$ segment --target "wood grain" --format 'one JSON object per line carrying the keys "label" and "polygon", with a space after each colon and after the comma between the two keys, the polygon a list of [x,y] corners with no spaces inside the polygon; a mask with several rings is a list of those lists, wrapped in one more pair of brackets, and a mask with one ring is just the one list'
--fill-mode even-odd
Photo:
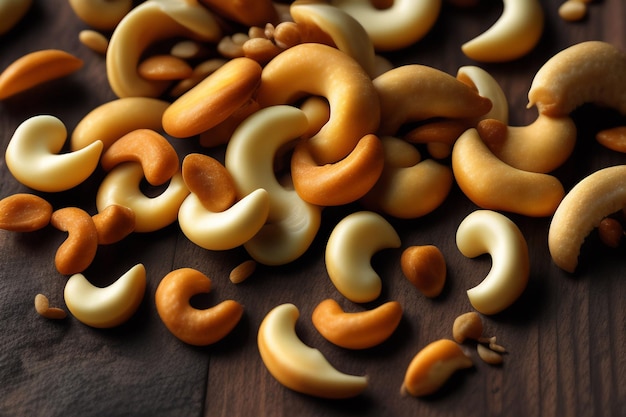
{"label": "wood grain", "polygon": [[[341,298],[326,275],[323,259],[324,244],[335,223],[358,206],[325,209],[321,229],[311,249],[293,264],[277,267],[259,266],[253,276],[239,286],[228,282],[229,271],[248,257],[242,249],[220,252],[205,251],[187,240],[175,224],[155,233],[133,235],[118,244],[102,247],[85,275],[100,286],[110,283],[139,261],[148,270],[148,289],[139,311],[128,323],[111,330],[90,329],[71,317],[61,322],[49,322],[36,314],[33,303],[36,293],[48,295],[51,305],[63,307],[64,278],[55,269],[52,258],[64,235],[51,227],[24,235],[0,230],[0,415],[5,416],[233,416],[246,415],[269,416],[493,416],[626,416],[626,265],[623,248],[603,248],[594,232],[585,242],[578,271],[570,276],[552,264],[547,249],[548,219],[532,219],[510,214],[528,240],[532,263],[529,287],[514,306],[497,315],[485,317],[486,333],[493,334],[508,350],[501,367],[480,363],[471,345],[465,346],[475,359],[475,368],[455,375],[439,394],[423,399],[401,397],[399,390],[408,363],[421,347],[436,339],[450,336],[454,317],[472,309],[464,291],[480,282],[491,266],[488,255],[467,260],[457,250],[454,238],[459,221],[476,208],[456,187],[443,205],[430,215],[414,220],[390,220],[402,238],[402,248],[378,252],[371,261],[385,282],[380,300],[359,307]],[[0,69],[30,51],[47,48],[65,49],[86,60],[83,70],[0,103],[0,140],[4,150],[17,125],[35,114],[53,114],[65,122],[69,131],[92,108],[114,98],[106,79],[104,59],[79,43],[78,32],[86,27],[73,13],[67,2],[39,1],[17,27],[0,38]],[[272,307],[285,302],[296,303],[301,313],[296,330],[304,342],[321,350],[336,367],[344,372],[369,375],[371,385],[364,395],[345,401],[328,401],[297,394],[282,387],[263,367],[256,345],[256,332],[263,317]],[[481,65],[500,82],[509,99],[512,125],[523,125],[535,120],[535,110],[526,110],[526,94],[534,73],[551,55],[572,44],[589,39],[606,40],[626,50],[626,4],[621,0],[592,1],[588,18],[575,24],[562,21],[556,13],[561,0],[545,0],[546,28],[540,44],[531,54],[513,63]],[[206,348],[189,347],[175,339],[162,324],[154,308],[154,293],[160,279],[174,268],[195,267],[213,278],[213,291],[205,300],[209,305],[230,297],[245,304],[243,321],[227,339]],[[355,352],[333,346],[316,332],[309,318],[317,302],[331,296],[347,309],[358,310],[397,299],[406,311],[397,332],[380,347]],[[430,65],[453,74],[462,65],[476,65],[461,54],[459,45],[485,30],[501,13],[499,2],[484,1],[477,9],[459,10],[445,4],[437,24],[424,40],[408,49],[387,54],[396,65],[411,63]],[[555,173],[568,189],[585,175],[601,167],[625,163],[626,157],[602,148],[593,138],[598,129],[625,121],[623,116],[586,106],[574,113],[580,136],[573,156]],[[444,252],[448,266],[448,281],[441,297],[426,300],[402,275],[398,260],[404,247],[434,243]],[[76,205],[95,213],[95,191],[104,174],[99,172],[75,189],[60,194],[42,194],[57,208]],[[13,179],[2,159],[0,163],[0,198],[28,190]],[[179,154],[203,150],[195,141],[173,140]],[[220,149],[212,151],[219,158],[224,151]]]}

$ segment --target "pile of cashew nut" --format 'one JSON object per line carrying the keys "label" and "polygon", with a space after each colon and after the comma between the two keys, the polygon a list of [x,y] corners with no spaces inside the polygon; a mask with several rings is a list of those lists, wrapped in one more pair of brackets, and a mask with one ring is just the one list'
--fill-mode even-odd
{"label": "pile of cashew nut", "polygon": [[[268,1],[150,0],[132,8],[132,2],[71,0],[76,15],[94,29],[80,33],[80,42],[105,55],[108,81],[117,98],[88,112],[69,136],[63,122],[52,115],[34,115],[17,127],[5,152],[6,165],[17,181],[34,191],[0,200],[0,229],[25,233],[51,226],[68,235],[55,254],[57,272],[69,276],[63,297],[71,315],[92,327],[116,327],[134,314],[144,297],[148,270],[140,263],[104,289],[93,286],[84,274],[102,245],[114,244],[132,233],[150,233],[177,222],[183,234],[198,247],[215,252],[243,247],[252,258],[231,273],[231,281],[238,284],[252,275],[256,264],[283,265],[298,260],[310,247],[320,228],[323,208],[357,203],[363,208],[337,222],[325,246],[327,275],[339,294],[355,304],[378,302],[384,282],[369,262],[376,251],[403,246],[388,218],[414,219],[429,214],[444,203],[454,183],[479,208],[459,223],[455,243],[466,258],[489,253],[493,262],[488,276],[466,294],[478,314],[491,315],[510,307],[526,289],[531,263],[525,237],[506,213],[553,218],[548,235],[550,253],[557,267],[573,273],[584,237],[607,216],[626,207],[626,166],[597,171],[568,192],[552,173],[569,158],[578,132],[569,114],[585,102],[626,113],[626,92],[621,77],[626,71],[626,54],[608,43],[593,41],[576,44],[553,56],[537,73],[528,91],[529,107],[537,107],[537,120],[527,126],[508,126],[508,100],[493,76],[478,66],[464,66],[454,75],[418,63],[394,67],[378,53],[411,46],[426,34],[438,18],[442,0],[396,0],[382,9],[360,0],[298,1],[283,6]],[[283,304],[267,313],[258,331],[258,350],[269,372],[288,388],[314,396],[340,398],[356,396],[368,387],[368,378],[340,373],[316,350],[303,344],[294,331],[300,310],[293,304]],[[211,279],[193,268],[180,268],[163,277],[154,296],[159,317],[174,336],[191,345],[208,345],[224,338],[238,323],[245,307],[231,299],[204,310],[190,306],[190,297],[211,291]],[[502,16],[487,32],[463,45],[462,52],[478,62],[502,62],[518,58],[532,51],[543,31],[543,10],[538,0],[505,0]],[[368,349],[391,337],[402,317],[402,305],[392,300],[370,310],[346,311],[334,299],[320,301],[311,318],[316,329],[332,343],[350,349]],[[460,345],[466,336],[436,341],[420,350],[408,367],[401,391],[417,397],[435,392],[455,370],[473,366]],[[45,50],[26,55],[0,73],[0,100],[81,69],[83,61],[61,50]],[[445,256],[437,247],[405,247],[400,261],[404,275],[427,297],[438,297],[446,281]],[[97,191],[95,215],[77,207],[54,208],[36,192],[64,192],[82,183],[100,168],[106,174]],[[178,155],[170,140],[195,139],[206,148],[226,146],[223,162],[203,153]],[[172,38],[184,38],[170,52],[144,58],[147,48]],[[615,129],[598,136],[615,148],[626,149],[623,130]],[[37,312],[52,319],[65,316],[40,296],[36,299]],[[219,21],[224,18],[250,28],[249,33],[225,33]],[[164,189],[158,196],[147,196],[139,185],[144,181]],[[18,21],[29,2],[3,2],[17,5],[13,15]],[[211,46],[223,54],[220,58],[202,59]],[[110,40],[98,32],[112,30]],[[69,139],[70,152],[60,152]],[[481,343],[481,356],[490,354]]]}

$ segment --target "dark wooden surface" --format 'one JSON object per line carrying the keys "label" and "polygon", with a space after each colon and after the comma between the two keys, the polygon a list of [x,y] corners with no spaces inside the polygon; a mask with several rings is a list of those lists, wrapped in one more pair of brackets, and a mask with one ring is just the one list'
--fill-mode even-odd
{"label": "dark wooden surface", "polygon": [[[65,321],[51,322],[37,315],[32,304],[36,293],[45,293],[53,304],[64,308],[63,289],[66,279],[53,267],[54,252],[65,236],[51,227],[23,235],[0,230],[0,416],[309,416],[332,415],[386,416],[626,416],[626,265],[623,248],[605,249],[594,233],[585,242],[578,272],[572,275],[560,271],[550,260],[546,242],[549,219],[532,219],[510,214],[527,238],[532,262],[529,285],[521,298],[505,312],[485,318],[486,333],[494,334],[509,351],[502,366],[489,366],[475,359],[475,368],[455,375],[440,392],[426,400],[400,396],[399,390],[407,365],[419,348],[436,339],[450,336],[454,317],[472,309],[464,291],[480,282],[490,267],[489,256],[466,260],[458,251],[453,240],[459,222],[476,207],[455,188],[441,208],[423,218],[407,221],[391,220],[402,238],[402,248],[382,251],[372,260],[384,283],[381,298],[364,307],[372,307],[386,300],[399,300],[406,313],[394,337],[378,347],[357,352],[340,349],[323,340],[311,325],[310,316],[315,304],[328,296],[339,300],[348,309],[357,309],[338,294],[327,277],[323,261],[323,246],[334,224],[357,206],[324,210],[322,227],[313,246],[299,261],[280,267],[260,267],[248,281],[235,287],[228,279],[228,272],[247,257],[243,249],[211,253],[190,243],[174,225],[155,233],[133,235],[119,244],[100,248],[95,262],[85,273],[94,283],[106,285],[139,261],[148,268],[147,294],[136,315],[126,324],[108,331],[89,328],[70,316]],[[16,28],[0,38],[0,69],[27,52],[50,47],[70,51],[85,60],[85,67],[75,74],[0,103],[0,139],[3,151],[19,123],[36,114],[54,114],[71,130],[90,109],[114,98],[105,77],[104,59],[80,44],[76,36],[85,26],[73,13],[65,0],[39,1]],[[282,387],[266,370],[257,351],[256,332],[263,317],[272,307],[285,302],[295,303],[302,313],[296,329],[304,342],[321,350],[336,367],[344,372],[369,375],[371,385],[363,395],[347,401],[328,401],[301,395]],[[563,22],[556,13],[561,0],[544,0],[547,22],[541,43],[530,55],[510,64],[482,65],[500,82],[509,99],[512,125],[523,125],[535,120],[535,110],[526,110],[526,94],[534,73],[555,52],[584,40],[606,40],[626,50],[626,4],[621,0],[593,1],[586,20],[576,23]],[[213,279],[214,289],[206,301],[210,304],[232,297],[245,305],[245,316],[232,334],[215,345],[200,349],[180,343],[165,329],[154,308],[154,292],[161,277],[179,266],[198,268]],[[454,74],[459,66],[476,64],[460,54],[460,44],[485,30],[500,15],[501,3],[486,1],[478,9],[463,11],[445,6],[434,29],[416,46],[388,55],[396,64],[423,63]],[[584,106],[574,114],[580,132],[575,151],[569,161],[555,173],[568,189],[584,176],[601,167],[625,163],[626,156],[603,149],[594,140],[595,131],[625,120],[607,111]],[[403,247],[433,243],[442,249],[448,263],[448,280],[442,295],[434,300],[423,298],[400,273],[399,258]],[[97,171],[87,182],[68,192],[43,195],[57,208],[76,204],[94,213],[95,191],[103,174]],[[2,158],[0,162],[0,198],[27,190],[11,176]],[[174,142],[180,153],[201,150],[193,140]]]}

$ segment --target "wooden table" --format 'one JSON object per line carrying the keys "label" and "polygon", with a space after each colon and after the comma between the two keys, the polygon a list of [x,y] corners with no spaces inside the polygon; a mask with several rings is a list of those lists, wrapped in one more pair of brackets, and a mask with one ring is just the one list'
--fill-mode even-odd
{"label": "wooden table", "polygon": [[[490,366],[478,360],[471,344],[464,346],[475,360],[474,368],[456,374],[440,392],[428,398],[401,397],[399,390],[409,361],[425,344],[440,338],[450,338],[453,318],[472,309],[464,291],[480,282],[491,266],[488,254],[472,260],[461,255],[455,245],[455,233],[460,220],[477,208],[455,187],[443,205],[432,213],[414,220],[389,219],[402,238],[402,247],[378,252],[371,262],[384,281],[381,298],[364,306],[354,306],[341,297],[327,277],[323,257],[324,245],[335,223],[358,206],[325,209],[319,234],[310,250],[294,263],[277,267],[259,266],[254,275],[238,286],[228,280],[230,270],[248,257],[243,248],[216,253],[199,248],[184,237],[176,224],[154,233],[134,234],[118,244],[98,248],[97,258],[84,274],[97,285],[108,285],[139,261],[147,267],[148,289],[138,312],[123,326],[106,330],[89,328],[72,317],[54,323],[37,315],[32,304],[36,293],[45,293],[53,304],[64,308],[63,289],[67,278],[55,271],[54,252],[66,235],[51,227],[33,233],[0,232],[0,416],[279,416],[357,415],[362,416],[626,416],[626,263],[623,258],[624,246],[610,250],[601,244],[595,232],[585,241],[578,272],[568,275],[553,264],[547,251],[547,231],[551,219],[506,214],[520,227],[528,242],[532,264],[528,288],[515,304],[500,314],[484,317],[485,331],[509,350],[501,366]],[[513,63],[480,64],[463,57],[459,45],[485,30],[500,15],[501,5],[486,2],[478,8],[464,11],[445,5],[436,25],[426,38],[412,47],[387,55],[395,64],[420,63],[455,74],[461,65],[480,65],[497,79],[509,98],[512,125],[525,125],[535,120],[536,110],[526,110],[526,94],[535,71],[550,57],[565,47],[584,40],[606,40],[626,50],[626,4],[621,0],[595,1],[590,5],[588,19],[571,24],[558,18],[559,0],[542,0],[546,15],[545,31],[540,44],[531,54]],[[48,113],[59,117],[71,132],[80,119],[94,107],[115,98],[106,79],[104,59],[78,42],[78,31],[87,27],[73,13],[66,1],[37,1],[24,20],[9,33],[0,38],[0,69],[29,51],[57,47],[74,53],[86,62],[80,72],[0,103],[0,139],[4,150],[18,124],[31,116]],[[323,400],[295,393],[280,385],[263,366],[256,344],[257,329],[265,314],[277,304],[294,302],[301,311],[296,332],[307,345],[318,348],[340,371],[369,376],[370,386],[363,395],[349,400]],[[189,346],[172,337],[157,315],[153,295],[162,276],[179,267],[193,267],[213,278],[213,290],[206,300],[209,305],[230,297],[245,304],[245,315],[232,334],[219,343],[203,348]],[[405,310],[401,324],[390,340],[377,347],[357,352],[339,348],[324,340],[312,326],[310,315],[316,303],[329,296],[338,300],[349,310],[369,308],[388,300],[398,300]],[[599,129],[626,121],[609,111],[586,106],[574,112],[580,135],[573,156],[555,173],[567,189],[593,170],[626,162],[623,155],[602,148],[593,137]],[[402,275],[398,258],[405,247],[424,244],[436,244],[445,254],[449,275],[442,296],[427,300]],[[95,213],[95,191],[104,174],[97,171],[88,181],[67,192],[43,195],[57,208],[75,205]],[[0,165],[0,197],[30,191],[15,180],[2,161]],[[193,140],[174,140],[180,155],[197,150],[219,154],[222,150],[204,150]]]}

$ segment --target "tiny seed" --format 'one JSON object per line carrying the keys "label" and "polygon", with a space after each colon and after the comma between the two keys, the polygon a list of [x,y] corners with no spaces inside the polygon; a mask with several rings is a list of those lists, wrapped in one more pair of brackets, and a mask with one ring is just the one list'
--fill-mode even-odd
{"label": "tiny seed", "polygon": [[246,280],[255,271],[257,263],[251,259],[246,261],[245,261],[239,265],[234,268],[231,272],[229,277],[230,281],[234,283],[234,284],[238,284]]}

